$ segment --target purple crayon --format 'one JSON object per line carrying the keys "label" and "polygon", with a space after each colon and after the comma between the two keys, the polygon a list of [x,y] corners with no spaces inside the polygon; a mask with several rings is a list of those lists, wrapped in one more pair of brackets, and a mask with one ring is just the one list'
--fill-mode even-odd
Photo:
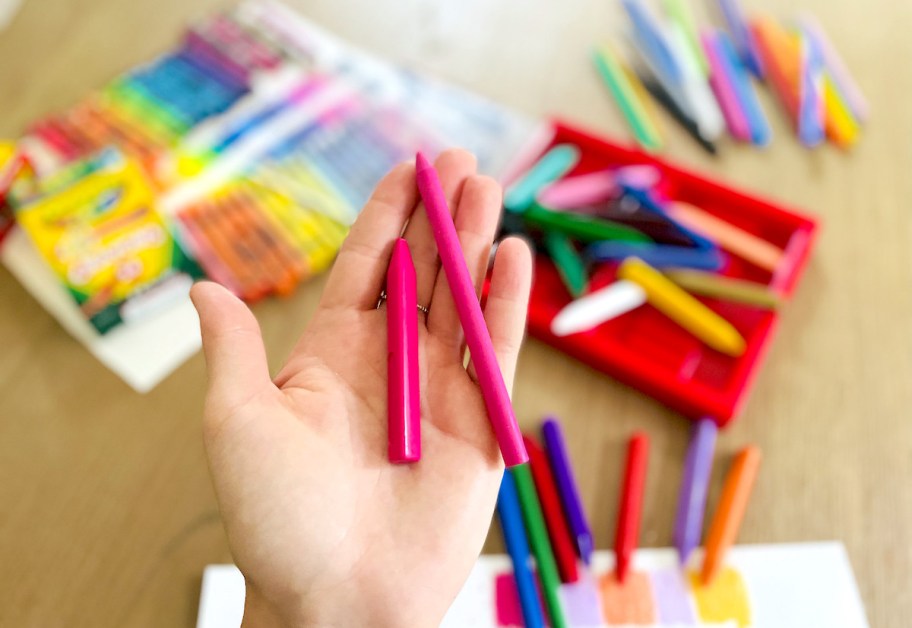
{"label": "purple crayon", "polygon": [[693,435],[685,459],[684,476],[682,482],[674,528],[674,541],[682,564],[686,562],[690,554],[700,543],[704,515],[717,432],[717,425],[712,419],[702,418],[693,427]]}
{"label": "purple crayon", "polygon": [[542,431],[544,446],[557,486],[564,512],[579,555],[587,566],[589,565],[594,548],[593,538],[585,516],[564,441],[560,425],[555,418],[547,418],[542,425]]}

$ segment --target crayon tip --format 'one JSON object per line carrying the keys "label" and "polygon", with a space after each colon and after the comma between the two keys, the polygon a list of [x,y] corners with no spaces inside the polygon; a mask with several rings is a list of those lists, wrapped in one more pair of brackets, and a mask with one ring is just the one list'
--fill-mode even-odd
{"label": "crayon tip", "polygon": [[432,166],[428,159],[420,151],[416,153],[415,165],[416,163],[416,171],[420,172],[428,169],[432,168]]}
{"label": "crayon tip", "polygon": [[592,554],[594,550],[592,546],[591,539],[588,535],[579,535],[577,538],[577,545],[579,549],[582,560],[586,566],[590,566],[591,562]]}
{"label": "crayon tip", "polygon": [[[393,269],[407,269],[414,268],[409,246],[407,241],[403,238],[398,238],[394,245],[389,265],[389,272],[393,272]],[[414,273],[413,269],[407,272]]]}
{"label": "crayon tip", "polygon": [[693,548],[686,544],[680,544],[677,549],[678,551],[679,563],[682,567],[686,565],[691,554],[693,550]]}
{"label": "crayon tip", "polygon": [[615,577],[618,583],[623,584],[626,580],[628,570],[626,562],[619,562],[616,567],[615,572]]}

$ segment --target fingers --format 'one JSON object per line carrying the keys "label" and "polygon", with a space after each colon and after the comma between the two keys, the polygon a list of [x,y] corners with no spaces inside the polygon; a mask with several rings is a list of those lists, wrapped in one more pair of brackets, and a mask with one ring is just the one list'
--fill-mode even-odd
{"label": "fingers", "polygon": [[524,333],[532,276],[532,258],[529,246],[519,238],[512,237],[502,240],[497,249],[491,281],[484,312],[485,318],[499,364],[508,389],[512,389],[516,365]]}
{"label": "fingers", "polygon": [[217,404],[216,412],[226,412],[243,404],[272,385],[269,374],[265,350],[257,321],[246,305],[222,286],[209,282],[202,282],[193,286],[190,295],[194,305],[198,311],[209,382],[209,399]]}
{"label": "fingers", "polygon": [[[419,304],[426,305],[430,302],[439,270],[439,258],[435,239],[423,204],[420,204],[412,216],[403,236],[408,242],[416,270],[417,278],[417,295]],[[451,149],[443,152],[434,163],[451,212],[455,212],[463,190],[463,185],[467,178],[476,172],[476,159],[471,153],[460,149]]]}
{"label": "fingers", "polygon": [[[474,174],[466,180],[455,216],[455,225],[471,277],[479,294],[488,266],[492,245],[496,231],[502,203],[502,191],[500,186],[493,178]],[[454,354],[461,354],[463,339],[462,330],[445,274],[441,272],[438,276],[430,302],[432,306],[429,313],[428,330],[453,348]]]}
{"label": "fingers", "polygon": [[397,166],[380,181],[371,197],[354,223],[334,265],[321,300],[321,306],[329,308],[341,308],[346,307],[369,309],[375,306],[381,290],[394,242],[400,235],[403,227],[414,210],[418,195],[413,164],[403,163]]}

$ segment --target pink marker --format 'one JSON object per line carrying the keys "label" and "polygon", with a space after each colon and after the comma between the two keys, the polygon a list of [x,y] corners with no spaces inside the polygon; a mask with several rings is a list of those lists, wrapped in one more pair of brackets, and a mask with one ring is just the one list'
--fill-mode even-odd
{"label": "pink marker", "polygon": [[746,117],[742,111],[738,97],[725,72],[716,40],[712,33],[705,32],[700,35],[707,60],[710,66],[710,74],[709,83],[715,95],[730,133],[736,139],[747,142],[751,140],[750,128]]}
{"label": "pink marker", "polygon": [[416,273],[406,240],[400,238],[395,244],[387,273],[386,289],[387,299],[388,353],[388,454],[390,462],[397,463],[413,462],[419,460],[421,455],[418,338]]}
{"label": "pink marker", "polygon": [[416,176],[418,189],[423,200],[445,274],[465,336],[486,408],[506,466],[510,467],[527,462],[528,457],[514,413],[509,395],[498,364],[492,343],[466,262],[459,243],[455,227],[436,170],[420,152],[416,156]]}

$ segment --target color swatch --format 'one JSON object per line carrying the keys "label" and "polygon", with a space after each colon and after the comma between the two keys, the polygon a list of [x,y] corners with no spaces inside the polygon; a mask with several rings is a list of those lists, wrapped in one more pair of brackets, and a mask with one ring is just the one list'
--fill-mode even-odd
{"label": "color swatch", "polygon": [[[734,548],[730,555],[730,567],[737,571],[750,598],[752,620],[757,627],[796,628],[823,626],[830,628],[869,628],[845,548],[838,542],[742,546]],[[677,551],[671,548],[638,550],[635,565],[638,571],[650,575],[652,592],[662,598],[657,605],[659,616],[653,627],[698,625],[708,623],[697,613],[697,607],[678,567]],[[504,555],[484,555],[479,558],[462,589],[441,624],[441,628],[500,628],[496,598],[498,578],[510,569],[510,559]],[[245,587],[243,575],[232,565],[210,565],[204,571],[197,628],[239,628],[243,614]],[[587,596],[566,595],[561,591],[570,624],[576,628],[598,628],[609,625],[600,617],[592,614],[579,615],[577,600],[585,607]],[[672,619],[665,614],[669,582],[674,589],[671,595],[676,606],[682,604],[679,586],[686,586],[688,607],[695,614],[690,618]],[[595,552],[593,562],[595,574],[606,574],[614,563],[611,552]],[[675,584],[665,578],[669,571],[679,576]],[[506,615],[514,622],[519,615]]]}
{"label": "color swatch", "polygon": [[653,624],[657,617],[653,590],[648,575],[641,572],[631,572],[623,583],[619,582],[612,572],[603,576],[600,581],[600,588],[603,612],[607,621],[611,625],[642,625]]}
{"label": "color swatch", "polygon": [[730,621],[737,621],[739,627],[743,628],[751,624],[751,611],[746,586],[740,573],[731,567],[723,569],[710,585],[702,585],[699,574],[694,572],[688,573],[688,581],[700,616],[703,621],[710,623]]}
{"label": "color swatch", "polygon": [[[778,628],[805,628],[812,625],[833,628],[867,628],[864,611],[844,548],[838,543],[796,544],[743,546],[732,548],[727,564],[710,586],[701,585],[697,574],[680,569],[675,549],[642,549],[637,551],[631,572],[622,586],[612,575],[614,561],[613,552],[601,551],[594,553],[592,571],[601,618],[594,612],[592,596],[583,591],[566,591],[567,585],[561,586],[561,597],[570,626],[582,628],[599,628],[605,626],[648,626],[655,628],[694,626],[774,626]],[[500,618],[512,620],[521,617],[518,610],[508,606],[516,595],[506,590],[506,583],[512,583],[509,558],[502,556],[482,556],[443,623],[444,628],[464,627],[495,628],[521,624],[499,623]],[[700,550],[694,552],[695,564],[699,564]],[[587,576],[581,574],[581,582],[587,581]],[[502,579],[504,587],[494,585]]]}

